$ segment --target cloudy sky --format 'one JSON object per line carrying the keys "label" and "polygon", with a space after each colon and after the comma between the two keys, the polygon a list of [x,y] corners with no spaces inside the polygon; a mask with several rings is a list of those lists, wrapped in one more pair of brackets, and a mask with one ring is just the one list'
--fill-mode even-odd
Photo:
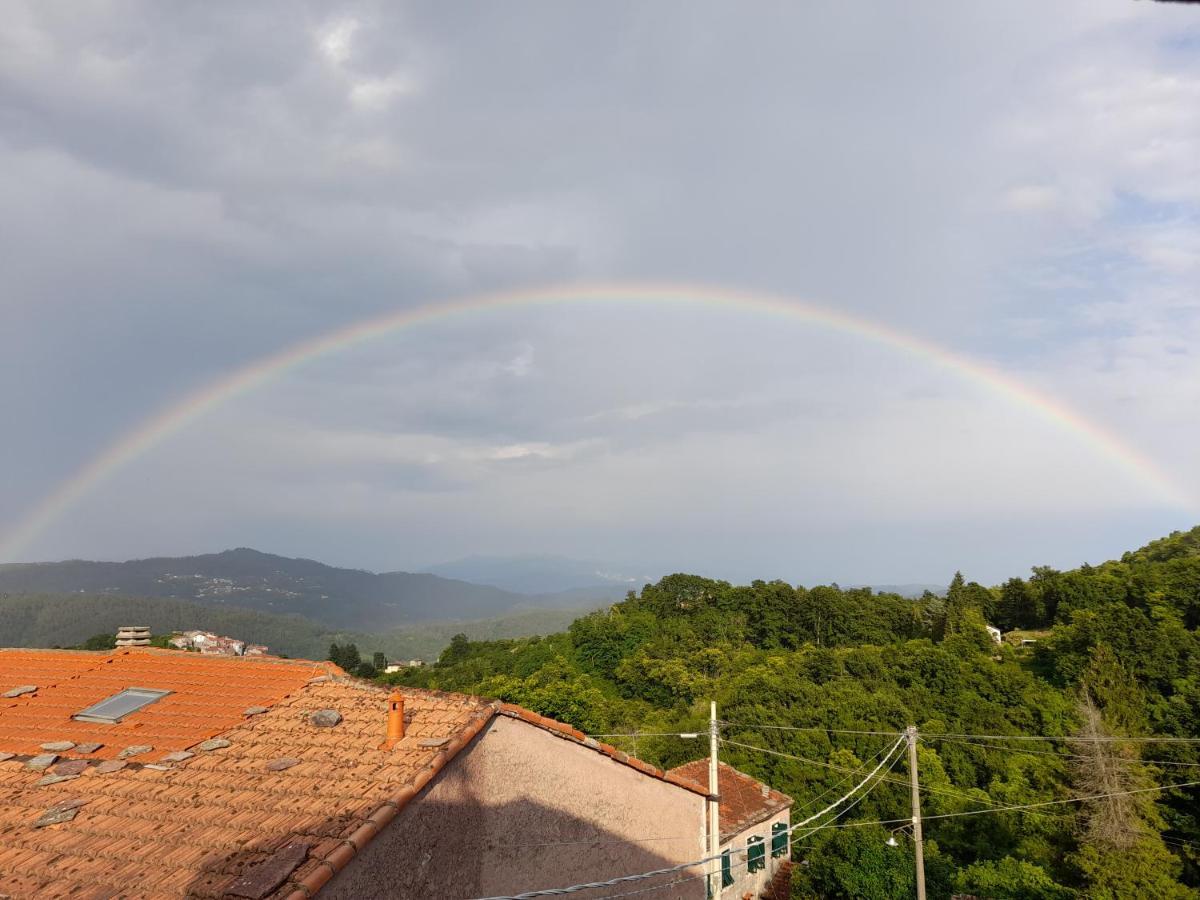
{"label": "cloudy sky", "polygon": [[[810,582],[946,581],[956,567],[980,580],[1104,559],[1200,517],[1200,15],[1187,5],[1095,0],[990,4],[426,3],[80,4],[9,2],[0,29],[0,352],[0,545],[4,559],[117,558],[210,551],[240,545],[375,569],[415,568],[470,554],[556,553],[642,568]],[[1082,429],[923,355],[743,303],[551,302],[437,318],[296,366],[212,409],[99,479],[36,530],[28,525],[58,488],[145,422],[243,365],[361,319],[490,292],[598,282],[689,283],[731,295],[778,294],[878,323],[969,358],[1091,424]]]}

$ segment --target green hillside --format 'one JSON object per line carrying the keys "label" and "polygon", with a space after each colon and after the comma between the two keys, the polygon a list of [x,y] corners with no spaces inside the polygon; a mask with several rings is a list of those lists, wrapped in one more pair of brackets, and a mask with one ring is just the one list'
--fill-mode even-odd
{"label": "green hillside", "polygon": [[[1196,898],[1200,882],[1200,761],[1200,711],[1200,528],[1162,539],[1114,561],[1063,572],[1044,567],[991,588],[955,577],[945,593],[911,600],[892,594],[759,582],[744,587],[687,575],[671,575],[615,607],[577,619],[567,631],[546,637],[491,642],[453,641],[435,667],[401,675],[400,683],[481,693],[517,702],[596,734],[648,734],[611,740],[653,763],[668,767],[704,754],[706,743],[666,733],[705,731],[709,698],[719,703],[725,760],[791,795],[809,816],[883,759],[891,761],[891,775],[840,817],[830,813],[796,836],[794,898],[911,898],[914,894],[912,843],[901,833],[898,847],[887,845],[891,830],[911,816],[903,754],[889,755],[899,729],[919,726],[929,897],[964,895],[992,898]],[[994,644],[984,623],[1045,633],[1034,649]],[[1010,736],[1055,738],[1019,742]]]}
{"label": "green hillside", "polygon": [[503,616],[521,609],[584,609],[621,596],[613,586],[532,596],[430,574],[398,572],[377,573],[329,566],[312,560],[288,558],[241,547],[215,554],[109,562],[75,560],[42,563],[0,564],[0,594],[72,594],[163,598],[278,615],[298,615],[323,624],[326,629],[375,630],[450,619],[467,620]]}
{"label": "green hillside", "polygon": [[580,610],[525,610],[488,618],[424,623],[374,632],[336,631],[300,616],[275,614],[171,599],[121,596],[115,595],[0,595],[0,646],[54,647],[76,645],[99,633],[114,633],[119,626],[132,624],[147,625],[157,634],[189,629],[207,630],[270,646],[272,652],[296,657],[324,659],[332,641],[353,642],[365,653],[380,651],[395,659],[434,659],[458,632],[480,640],[519,637],[556,631],[567,627]]}

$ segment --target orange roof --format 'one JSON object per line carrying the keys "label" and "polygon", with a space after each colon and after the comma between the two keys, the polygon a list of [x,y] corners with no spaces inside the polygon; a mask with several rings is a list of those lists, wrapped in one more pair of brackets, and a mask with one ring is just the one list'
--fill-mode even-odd
{"label": "orange roof", "polygon": [[[566,726],[516,707],[459,695],[405,688],[406,736],[391,750],[379,749],[386,729],[387,690],[344,676],[335,665],[302,661],[211,657],[179,652],[138,649],[106,653],[0,650],[0,685],[37,685],[37,692],[0,701],[0,887],[11,898],[121,898],[218,897],[243,888],[249,896],[301,899],[317,891],[368,842],[498,713],[518,717],[652,775],[696,792],[696,785],[633,759]],[[125,687],[162,688],[174,693],[110,726],[72,722],[71,714]],[[52,768],[38,772],[26,764],[44,742],[104,743],[96,753],[62,752]],[[335,709],[343,719],[331,729],[312,724],[312,712]],[[152,745],[154,750],[118,761],[119,750],[132,745]],[[243,715],[253,706],[268,708],[262,714]]]}
{"label": "orange roof", "polygon": [[[752,777],[735,769],[724,762],[719,762],[718,767],[719,820],[722,842],[767,819],[793,804],[790,797],[763,784]],[[701,758],[672,769],[667,774],[691,783],[696,786],[707,786],[709,759]]]}
{"label": "orange roof", "polygon": [[[221,658],[180,652],[140,649],[98,652],[30,650],[0,650],[0,695],[20,686],[36,686],[37,691],[13,698],[0,697],[0,751],[28,755],[40,753],[40,744],[51,741],[96,742],[105,745],[88,758],[112,758],[128,745],[150,745],[154,750],[139,757],[139,762],[151,762],[172,751],[180,751],[239,724],[247,706],[270,706],[305,684],[312,676],[336,669],[332,665],[264,658]],[[131,687],[165,690],[172,692],[114,725],[73,721],[72,716],[105,698]]]}

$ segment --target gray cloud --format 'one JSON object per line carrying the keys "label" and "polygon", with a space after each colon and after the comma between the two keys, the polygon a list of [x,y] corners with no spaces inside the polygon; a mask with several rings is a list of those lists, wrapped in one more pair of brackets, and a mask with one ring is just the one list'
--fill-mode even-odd
{"label": "gray cloud", "polygon": [[[1194,26],[1172,8],[1079,1],[1029,9],[941,3],[901,9],[537,4],[458,10],[435,4],[75,5],[43,2],[12,4],[0,33],[0,267],[5,273],[0,398],[9,464],[0,468],[1,533],[73,470],[148,415],[233,367],[346,322],[438,298],[570,280],[648,279],[716,283],[802,296],[935,339],[1062,399],[1155,460],[1194,495],[1200,373],[1200,251],[1194,238],[1200,209],[1200,67],[1186,51]],[[441,323],[315,362],[218,412],[139,461],[55,525],[26,556],[128,556],[244,543],[386,569],[471,552],[543,551],[799,578],[922,580],[961,565],[993,578],[1031,561],[1074,562],[1088,541],[1113,553],[1193,515],[1168,508],[1093,446],[909,356],[814,329],[751,315],[575,307],[482,315]],[[1034,558],[1022,514],[1062,525],[1038,534],[1052,559]]]}

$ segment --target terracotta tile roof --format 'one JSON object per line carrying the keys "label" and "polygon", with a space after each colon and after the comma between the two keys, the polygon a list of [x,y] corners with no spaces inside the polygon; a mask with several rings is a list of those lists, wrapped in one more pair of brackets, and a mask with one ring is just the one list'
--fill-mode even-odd
{"label": "terracotta tile roof", "polygon": [[[0,759],[0,790],[0,893],[17,898],[148,898],[224,896],[242,875],[263,876],[274,861],[292,859],[283,882],[261,896],[287,896],[301,882],[316,890],[389,820],[494,715],[494,706],[472,697],[405,690],[407,735],[391,752],[379,749],[385,730],[388,691],[347,678],[323,676],[312,662],[214,657],[183,653],[135,650],[108,654],[73,654],[38,651],[0,651],[0,677],[15,684],[39,684],[36,694],[0,701]],[[125,745],[153,744],[154,752],[132,758],[116,772],[92,763],[78,776],[39,785],[55,768],[36,772],[25,765],[42,743],[59,740],[104,742],[105,748],[84,757],[66,750],[59,759],[111,760]],[[73,723],[69,714],[128,685],[165,688],[176,692],[115,725]],[[49,810],[76,803],[73,819],[41,828],[34,824]],[[337,709],[343,720],[331,729],[313,726],[307,716],[321,709]],[[172,765],[159,762],[168,752],[187,750],[195,754]],[[283,770],[270,772],[269,764],[286,756],[298,761]],[[202,743],[218,734],[229,746],[204,751]],[[267,706],[265,714],[244,717],[248,706]],[[431,748],[419,744],[428,738],[451,738]]]}
{"label": "terracotta tile roof", "polygon": [[[695,782],[657,769],[558,722],[517,707],[466,696],[404,688],[406,735],[391,751],[379,748],[385,733],[388,690],[349,678],[331,664],[269,659],[244,659],[138,649],[106,653],[0,650],[0,685],[38,685],[37,692],[0,701],[0,888],[12,898],[143,898],[242,896],[299,900],[317,891],[396,815],[497,713],[525,720],[645,773],[702,794]],[[72,722],[71,714],[125,687],[166,688],[174,693],[112,726]],[[26,764],[46,742],[104,743],[91,754],[63,750],[49,770],[33,770]],[[343,719],[334,727],[316,727],[308,716],[325,708],[336,710]],[[114,759],[122,748],[137,744],[154,746],[154,750],[125,760]],[[253,706],[268,708],[261,715],[243,715]]]}
{"label": "terracotta tile roof", "polygon": [[[763,784],[752,777],[720,761],[718,765],[719,809],[719,822],[722,842],[767,819],[793,804],[790,797]],[[667,774],[697,786],[706,786],[708,782],[708,758],[702,758],[672,769]]]}
{"label": "terracotta tile roof", "polygon": [[[149,745],[154,751],[137,757],[139,762],[152,762],[168,753],[181,750],[240,724],[247,706],[270,706],[305,684],[313,676],[340,670],[331,664],[257,657],[220,660],[196,654],[140,648],[109,653],[0,649],[0,694],[22,685],[37,686],[37,691],[13,698],[0,697],[0,750],[17,754],[38,754],[41,743],[53,741],[96,742],[105,745],[88,758],[114,758],[127,745]],[[114,725],[73,721],[72,715],[130,686],[166,690],[171,693]]]}

